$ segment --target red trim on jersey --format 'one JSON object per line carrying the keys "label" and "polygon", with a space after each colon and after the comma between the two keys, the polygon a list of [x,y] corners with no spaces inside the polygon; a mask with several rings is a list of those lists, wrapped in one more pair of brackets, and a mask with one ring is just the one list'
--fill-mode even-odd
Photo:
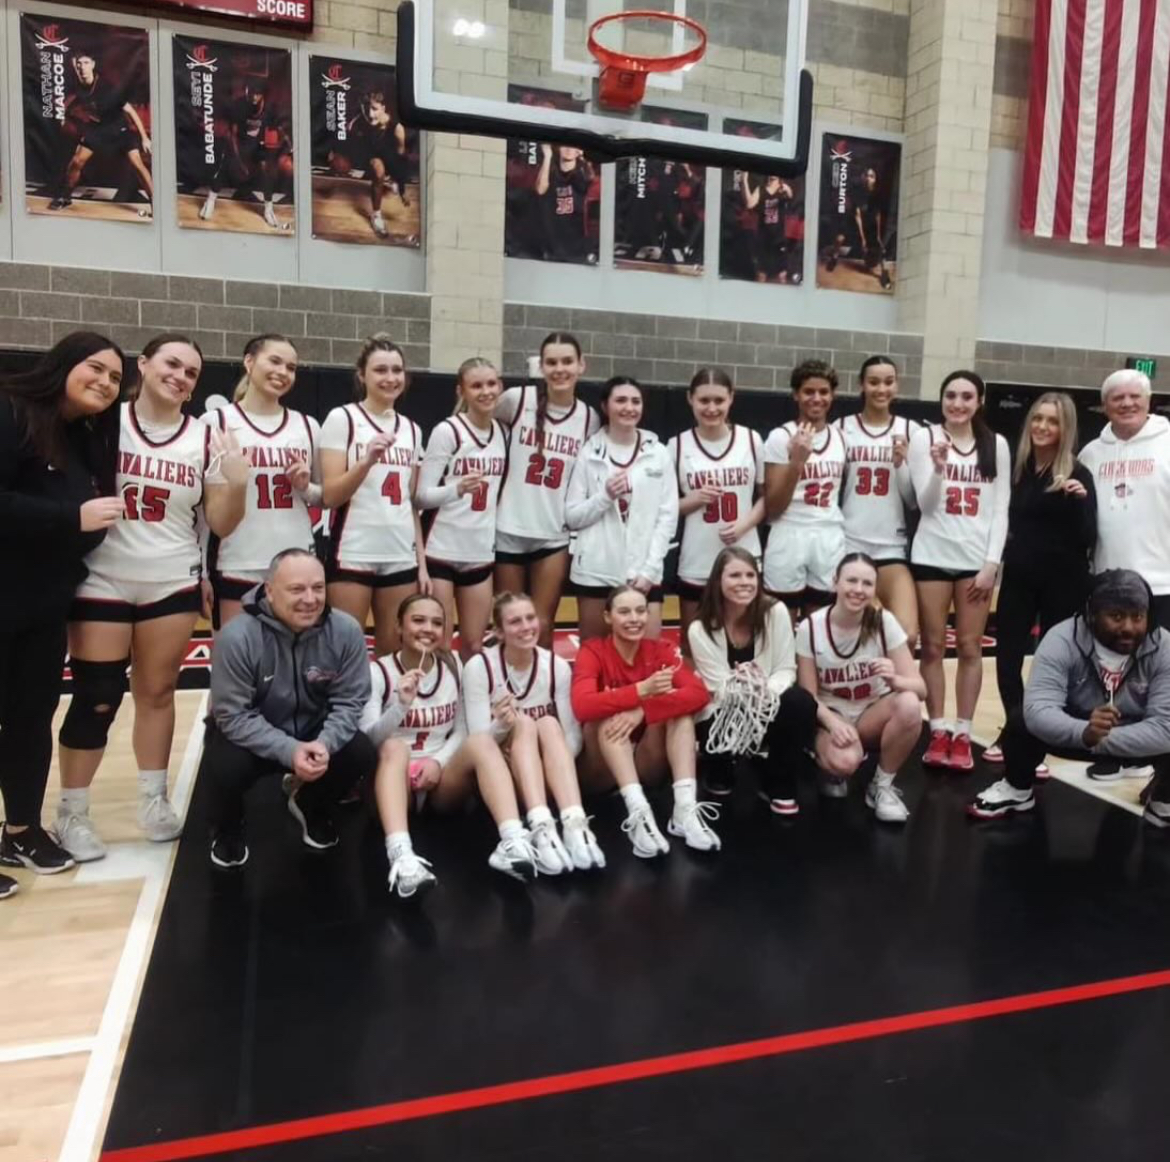
{"label": "red trim on jersey", "polygon": [[156,449],[165,447],[179,439],[185,432],[192,421],[190,416],[182,415],[179,427],[170,437],[160,441],[153,440],[146,434],[139,423],[133,400],[127,404],[131,425],[137,437],[149,446]]}
{"label": "red trim on jersey", "polygon": [[897,417],[891,414],[889,422],[884,429],[877,431],[871,431],[866,427],[862,417],[862,413],[856,413],[854,418],[858,426],[865,435],[872,439],[880,438],[889,434],[894,426],[896,422]]}
{"label": "red trim on jersey", "polygon": [[[826,614],[825,621],[828,642],[830,647],[839,659],[846,661],[855,656],[861,645],[861,627],[859,626],[858,636],[853,649],[846,653],[842,652],[838,647],[834,639],[832,631],[831,608]],[[810,626],[810,638],[811,636],[811,624]]]}
{"label": "red trim on jersey", "polygon": [[382,708],[384,712],[387,708],[393,687],[390,675],[386,668],[380,659],[374,659],[374,663],[382,673],[384,681],[384,691],[382,699]]}
{"label": "red trim on jersey", "polygon": [[[422,689],[421,680],[416,697],[430,698],[436,694],[441,684],[443,669],[443,660],[436,655],[434,651],[430,651],[435,663],[435,684],[429,692]],[[392,660],[401,674],[408,672],[403,665],[399,656],[399,652],[392,654]]]}
{"label": "red trim on jersey", "polygon": [[[831,445],[834,432],[832,423],[826,423],[825,430],[825,444],[820,448],[812,447],[810,454],[821,455],[825,453]],[[797,421],[790,421],[782,426],[789,434],[790,440],[797,432],[799,425]],[[837,434],[844,446],[844,438],[839,429]]]}
{"label": "red trim on jersey", "polygon": [[[709,701],[710,695],[695,673],[681,659],[677,647],[660,639],[640,641],[632,663],[627,663],[618,652],[611,637],[589,640],[582,645],[575,663],[571,688],[572,704],[578,719],[583,723],[604,719],[626,710],[642,708],[648,725],[696,713]],[[673,669],[673,689],[669,694],[643,699],[638,693],[637,684],[663,668]]]}
{"label": "red trim on jersey", "polygon": [[976,453],[978,448],[978,441],[977,438],[968,450],[964,451],[959,447],[954,438],[946,428],[944,422],[939,428],[952,450],[958,455],[962,457],[968,457]]}
{"label": "red trim on jersey", "polygon": [[693,440],[699,451],[708,459],[716,463],[728,456],[734,446],[739,428],[739,425],[730,425],[730,437],[728,444],[723,453],[715,455],[708,451],[699,437],[699,428],[695,427],[691,429]]}
{"label": "red trim on jersey", "polygon": [[[375,430],[381,434],[387,434],[381,425],[371,416],[362,403],[359,402],[354,405],[360,410],[367,421]],[[394,428],[391,434],[396,441],[401,420],[401,415],[395,411],[394,414]]]}
{"label": "red trim on jersey", "polygon": [[312,431],[312,427],[307,416],[298,412],[298,414],[304,424],[309,445],[309,463],[311,467],[315,452],[315,445]]}
{"label": "red trim on jersey", "polygon": [[464,414],[460,413],[452,419],[460,422],[475,445],[481,450],[489,447],[496,433],[496,421],[493,419],[489,421],[489,434],[486,440],[481,441],[474,426],[467,420]]}
{"label": "red trim on jersey", "polygon": [[347,464],[348,462],[348,455],[354,444],[356,437],[356,430],[352,415],[347,407],[342,409],[347,422],[348,432],[346,447]]}
{"label": "red trim on jersey", "polygon": [[640,452],[642,445],[642,434],[639,430],[633,454],[629,460],[623,463],[614,458],[609,441],[608,434],[606,440],[607,458],[612,465],[620,469],[626,469],[632,466],[636,460]]}
{"label": "red trim on jersey", "polygon": [[230,406],[235,408],[243,422],[255,432],[265,438],[272,438],[281,432],[287,424],[291,409],[282,408],[282,416],[280,424],[274,430],[268,431],[260,427],[252,421],[239,403],[234,403]]}
{"label": "red trim on jersey", "polygon": [[[558,419],[551,416],[547,410],[548,404],[546,396],[546,411],[545,416],[546,424],[560,425],[566,422],[575,415],[578,407],[582,402],[574,393],[574,398],[573,405],[566,414]],[[588,427],[588,415],[586,418],[586,432]]]}
{"label": "red trim on jersey", "polygon": [[537,652],[533,650],[533,660],[527,685],[522,693],[518,693],[513,687],[509,675],[504,651],[505,647],[501,642],[499,649],[500,668],[503,675],[506,688],[519,702],[523,702],[530,694],[535,684],[537,676],[539,657]]}

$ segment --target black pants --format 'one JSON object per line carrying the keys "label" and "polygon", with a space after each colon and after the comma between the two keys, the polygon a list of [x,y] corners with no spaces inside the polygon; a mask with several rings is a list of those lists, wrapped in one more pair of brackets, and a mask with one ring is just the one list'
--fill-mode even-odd
{"label": "black pants", "polygon": [[1154,607],[1152,613],[1159,626],[1170,632],[1170,594],[1154,595]]}
{"label": "black pants", "polygon": [[52,754],[51,722],[59,701],[66,650],[66,624],[64,620],[14,631],[0,631],[0,784],[7,823],[19,826],[39,825]]}
{"label": "black pants", "polygon": [[[1002,737],[1007,781],[1014,787],[1023,790],[1031,789],[1035,781],[1035,768],[1043,761],[1046,754],[1053,754],[1063,758],[1090,763],[1101,761],[1104,756],[1079,748],[1057,748],[1037,738],[1028,731],[1021,708],[1009,715]],[[1161,801],[1170,800],[1170,755],[1158,755],[1126,760],[1127,764],[1149,764],[1154,766],[1154,779],[1151,791],[1151,798]]]}
{"label": "black pants", "polygon": [[1083,610],[1088,581],[1084,568],[1074,563],[1071,568],[1031,569],[1018,566],[1005,566],[999,594],[996,617],[996,665],[998,689],[1007,716],[1022,708],[1024,692],[1022,673],[1023,662],[1031,647],[1033,627],[1039,622],[1041,637],[1054,625]]}
{"label": "black pants", "polygon": [[[803,687],[793,685],[782,694],[778,710],[768,727],[764,742],[767,757],[750,756],[759,772],[762,788],[773,798],[795,798],[796,774],[808,762],[805,751],[813,745],[817,727],[817,702]],[[719,773],[725,782],[730,783],[740,756],[728,754],[711,755],[706,753],[706,745],[714,719],[710,718],[696,724],[701,764],[705,774]]]}
{"label": "black pants", "polygon": [[[211,824],[213,831],[238,832],[243,827],[245,794],[260,778],[283,774],[283,767],[230,742],[213,724],[208,723],[198,778],[206,783],[212,790]],[[368,738],[360,731],[350,742],[333,754],[327,771],[319,780],[304,784],[298,795],[298,800],[307,810],[326,810],[342,798],[361,777],[374,775],[377,764],[377,752]]]}

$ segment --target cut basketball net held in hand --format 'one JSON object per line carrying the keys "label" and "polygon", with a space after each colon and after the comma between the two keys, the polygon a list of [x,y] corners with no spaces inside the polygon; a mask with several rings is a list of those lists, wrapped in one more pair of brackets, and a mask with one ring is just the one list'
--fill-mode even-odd
{"label": "cut basketball net held in hand", "polygon": [[780,696],[769,687],[767,675],[755,665],[737,667],[727,682],[712,722],[705,749],[710,754],[748,754],[761,752],[766,733],[779,708]]}

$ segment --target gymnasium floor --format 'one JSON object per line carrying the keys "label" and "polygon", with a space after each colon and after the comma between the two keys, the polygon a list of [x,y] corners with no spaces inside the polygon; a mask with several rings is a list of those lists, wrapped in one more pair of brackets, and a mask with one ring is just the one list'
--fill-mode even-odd
{"label": "gymnasium floor", "polygon": [[[1088,795],[1071,765],[1059,764],[1032,817],[974,826],[961,808],[994,773],[926,774],[914,763],[903,781],[914,817],[904,831],[876,826],[856,792],[844,803],[821,800],[806,786],[797,821],[772,819],[743,786],[720,826],[726,848],[713,859],[676,849],[651,866],[632,858],[614,801],[593,805],[608,870],[520,889],[485,868],[494,835],[483,815],[417,827],[416,842],[442,879],[422,910],[389,901],[378,831],[355,809],[344,818],[342,849],[318,858],[303,852],[274,786],[259,787],[250,818],[251,861],[243,876],[213,875],[206,862],[202,794],[194,789],[187,837],[175,851],[135,840],[129,713],[118,722],[94,808],[113,847],[110,859],[55,879],[21,876],[23,893],[0,908],[0,1162],[93,1159],[140,1162],[204,1156],[294,1162],[387,1155],[410,1159],[705,1159],[718,1150],[733,1158],[956,1160],[1061,1158],[1074,1161],[1166,1158],[1170,1132],[1156,1112],[1170,1053],[1170,838],[1142,828],[1131,783]],[[172,773],[178,802],[186,802],[197,756],[203,693],[183,691]],[[985,698],[975,732],[987,739],[998,715],[993,697]]]}

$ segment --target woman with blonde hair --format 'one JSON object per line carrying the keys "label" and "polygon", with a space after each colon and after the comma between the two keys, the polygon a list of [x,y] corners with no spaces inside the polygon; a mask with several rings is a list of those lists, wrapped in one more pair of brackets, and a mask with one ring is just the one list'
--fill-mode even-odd
{"label": "woman with blonde hair", "polygon": [[[1082,609],[1088,592],[1091,556],[1096,542],[1096,499],[1092,475],[1077,459],[1077,420],[1074,402],[1066,393],[1046,392],[1036,399],[1027,413],[1016,451],[1010,500],[1008,530],[998,602],[996,670],[1000,696],[1006,717],[1023,707],[1022,665],[1032,643],[1034,628],[1038,620],[1041,634]],[[999,742],[983,753],[985,762],[1003,762]]]}

